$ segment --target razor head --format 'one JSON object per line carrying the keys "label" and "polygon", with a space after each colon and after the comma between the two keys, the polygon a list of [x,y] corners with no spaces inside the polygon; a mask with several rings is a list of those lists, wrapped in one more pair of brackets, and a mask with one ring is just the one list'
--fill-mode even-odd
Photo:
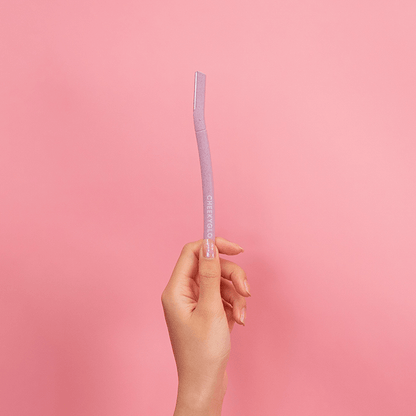
{"label": "razor head", "polygon": [[195,74],[194,95],[193,112],[194,119],[195,131],[200,131],[205,129],[204,108],[205,110],[205,93],[206,75],[201,72],[196,71]]}

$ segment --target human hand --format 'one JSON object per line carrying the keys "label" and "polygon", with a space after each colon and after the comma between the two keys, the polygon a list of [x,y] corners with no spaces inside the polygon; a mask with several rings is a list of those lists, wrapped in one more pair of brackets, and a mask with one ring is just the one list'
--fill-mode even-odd
{"label": "human hand", "polygon": [[[228,260],[219,258],[219,254],[236,255],[243,251],[238,245],[218,236],[215,241],[209,240],[200,240],[186,244],[183,249],[167,285],[162,294],[162,303],[178,372],[179,385],[177,405],[193,406],[194,411],[212,406],[221,408],[227,385],[226,367],[231,349],[230,334],[235,322],[244,325],[239,315],[246,306],[246,297],[250,295],[245,287],[246,275],[242,268]],[[203,251],[207,241],[212,243],[207,253],[214,255],[214,258],[204,258]]]}

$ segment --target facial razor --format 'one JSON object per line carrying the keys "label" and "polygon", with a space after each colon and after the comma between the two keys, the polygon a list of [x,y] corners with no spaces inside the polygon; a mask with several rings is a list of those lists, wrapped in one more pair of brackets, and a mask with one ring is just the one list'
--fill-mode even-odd
{"label": "facial razor", "polygon": [[204,222],[204,227],[203,238],[215,240],[215,215],[214,200],[213,177],[211,159],[209,145],[205,123],[204,113],[205,105],[205,93],[206,75],[197,71],[195,76],[193,111],[194,126],[198,147],[201,171],[203,198]]}

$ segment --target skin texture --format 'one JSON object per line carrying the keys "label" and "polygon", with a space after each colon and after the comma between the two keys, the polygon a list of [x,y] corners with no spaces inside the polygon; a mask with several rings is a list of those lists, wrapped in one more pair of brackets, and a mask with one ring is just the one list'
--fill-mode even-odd
{"label": "skin texture", "polygon": [[246,274],[240,266],[226,259],[220,258],[218,254],[236,255],[243,251],[241,247],[221,237],[215,237],[215,259],[207,259],[203,257],[203,239],[189,243],[184,246],[168,283],[162,294],[162,303],[178,372],[179,385],[175,416],[191,414],[205,414],[216,415],[220,413],[228,382],[226,370],[231,348],[230,334],[235,322],[244,325],[240,319],[240,312],[246,305],[246,297],[250,296],[244,285]]}

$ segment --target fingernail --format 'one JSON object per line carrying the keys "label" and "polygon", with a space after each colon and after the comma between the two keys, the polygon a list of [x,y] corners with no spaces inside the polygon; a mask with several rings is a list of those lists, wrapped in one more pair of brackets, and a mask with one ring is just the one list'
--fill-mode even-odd
{"label": "fingernail", "polygon": [[250,288],[247,280],[244,280],[244,285],[247,292],[251,297]]}
{"label": "fingernail", "polygon": [[203,244],[203,256],[208,259],[211,259],[215,258],[215,245],[213,240],[209,239],[204,239]]}
{"label": "fingernail", "polygon": [[244,307],[241,312],[240,319],[243,324],[244,326],[245,324],[245,316],[246,308]]}
{"label": "fingernail", "polygon": [[240,245],[236,244],[237,247],[243,252],[244,252],[244,250]]}

